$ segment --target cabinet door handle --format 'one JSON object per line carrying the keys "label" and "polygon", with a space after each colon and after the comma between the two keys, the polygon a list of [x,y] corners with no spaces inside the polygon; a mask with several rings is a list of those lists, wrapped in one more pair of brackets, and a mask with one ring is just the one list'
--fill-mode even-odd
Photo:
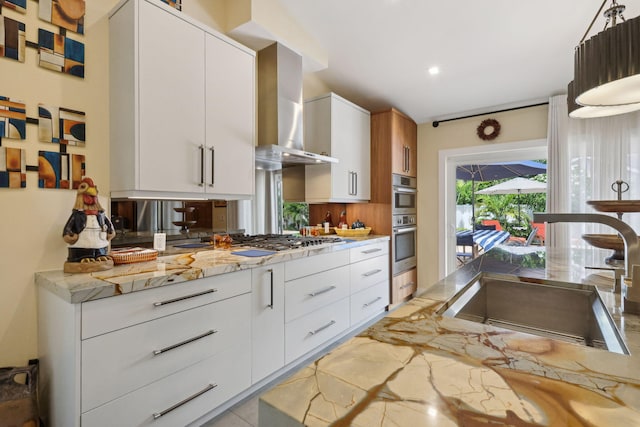
{"label": "cabinet door handle", "polygon": [[407,172],[408,174],[411,170],[411,147],[409,146],[407,146]]}
{"label": "cabinet door handle", "polygon": [[368,277],[378,273],[382,271],[381,269],[376,269],[362,274],[363,276]]}
{"label": "cabinet door handle", "polygon": [[270,303],[267,307],[271,309],[275,308],[274,307],[274,292],[273,269],[268,269],[270,270],[266,270],[270,273]]}
{"label": "cabinet door handle", "polygon": [[215,173],[214,175],[215,167],[215,149],[216,148],[212,147],[208,149],[211,151],[211,182],[208,186],[213,187],[215,183]]}
{"label": "cabinet door handle", "polygon": [[367,307],[372,305],[383,298],[381,296],[380,297],[379,295],[378,297],[371,301],[367,303],[363,304],[363,308],[367,308]]}
{"label": "cabinet door handle", "polygon": [[408,287],[413,287],[415,284],[415,282],[410,282],[401,286],[400,287],[399,289],[404,289]]}
{"label": "cabinet door handle", "polygon": [[174,344],[158,350],[153,350],[153,355],[156,356],[160,355],[174,349],[178,348],[182,346],[196,341],[206,337],[214,334],[218,332],[217,330],[209,330],[209,331],[181,342]]}
{"label": "cabinet door handle", "polygon": [[361,253],[365,254],[369,254],[381,251],[383,250],[380,248],[374,248],[370,249],[361,251]]}
{"label": "cabinet door handle", "polygon": [[199,186],[204,186],[204,180],[205,180],[204,176],[205,172],[204,170],[204,166],[205,158],[204,160],[205,154],[205,149],[204,145],[200,145],[199,147],[200,151],[200,181]]}
{"label": "cabinet door handle", "polygon": [[154,420],[159,418],[180,407],[194,399],[215,388],[218,384],[208,384],[204,389],[190,396],[168,408],[162,411],[157,413],[153,413]]}
{"label": "cabinet door handle", "polygon": [[358,193],[358,176],[357,172],[354,172],[354,195],[357,195]]}
{"label": "cabinet door handle", "polygon": [[308,294],[308,296],[313,297],[323,294],[332,290],[336,289],[336,286],[330,286],[321,290],[312,292]]}
{"label": "cabinet door handle", "polygon": [[308,335],[314,335],[328,328],[337,322],[333,320],[332,319],[329,323],[313,331],[309,331]]}
{"label": "cabinet door handle", "polygon": [[180,297],[163,301],[153,303],[153,307],[158,307],[169,304],[200,296],[205,295],[211,293],[217,292],[217,289],[213,288],[214,289],[209,289],[202,292],[197,293]]}

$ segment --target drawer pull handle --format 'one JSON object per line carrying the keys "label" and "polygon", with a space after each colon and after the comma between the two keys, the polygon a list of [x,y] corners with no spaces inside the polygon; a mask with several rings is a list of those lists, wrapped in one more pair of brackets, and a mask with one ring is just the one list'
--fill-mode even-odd
{"label": "drawer pull handle", "polygon": [[383,250],[380,248],[372,248],[374,249],[370,249],[366,250],[360,252],[364,254],[369,254],[381,251]]}
{"label": "drawer pull handle", "polygon": [[211,293],[217,292],[217,289],[210,289],[205,291],[193,294],[180,297],[172,299],[159,302],[155,302],[153,305],[154,307],[158,307],[169,304],[196,297],[204,295]]}
{"label": "drawer pull handle", "polygon": [[186,340],[158,350],[154,350],[153,353],[154,356],[160,355],[169,351],[198,340],[214,334],[218,332],[217,330],[210,330],[206,332],[197,336]]}
{"label": "drawer pull handle", "polygon": [[334,319],[327,324],[319,328],[314,331],[310,331],[309,334],[310,335],[314,335],[328,328],[336,323],[336,322]]}
{"label": "drawer pull handle", "polygon": [[210,384],[202,390],[190,396],[168,408],[162,411],[157,413],[153,413],[154,420],[158,419],[163,416],[185,404],[196,398],[213,389],[217,387],[217,384]]}
{"label": "drawer pull handle", "polygon": [[401,286],[400,287],[399,289],[405,289],[405,288],[414,286],[415,282],[410,282]]}
{"label": "drawer pull handle", "polygon": [[332,290],[336,289],[336,286],[330,286],[326,288],[321,290],[312,292],[308,294],[308,296],[313,297],[323,294]]}
{"label": "drawer pull handle", "polygon": [[372,305],[383,298],[381,296],[380,297],[379,295],[378,297],[368,303],[363,304],[363,308],[365,308]]}
{"label": "drawer pull handle", "polygon": [[368,277],[378,273],[382,271],[381,269],[376,269],[365,273],[363,273],[363,276]]}

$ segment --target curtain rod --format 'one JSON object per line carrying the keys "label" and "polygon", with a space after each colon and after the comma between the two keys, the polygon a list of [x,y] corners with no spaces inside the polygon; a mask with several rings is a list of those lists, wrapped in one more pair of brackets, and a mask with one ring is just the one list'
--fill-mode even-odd
{"label": "curtain rod", "polygon": [[469,118],[481,116],[498,113],[512,111],[527,108],[535,107],[543,105],[548,105],[550,102],[543,102],[534,104],[516,107],[505,109],[488,112],[486,112],[454,118],[437,121],[432,121],[432,125],[434,128],[439,126],[440,123]]}

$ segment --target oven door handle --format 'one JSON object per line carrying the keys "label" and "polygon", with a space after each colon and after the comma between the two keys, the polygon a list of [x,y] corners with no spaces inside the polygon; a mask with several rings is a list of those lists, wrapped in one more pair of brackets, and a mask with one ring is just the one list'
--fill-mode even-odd
{"label": "oven door handle", "polygon": [[402,227],[394,228],[393,231],[394,234],[401,234],[413,232],[417,231],[417,226],[415,227]]}
{"label": "oven door handle", "polygon": [[403,193],[409,193],[413,194],[417,193],[417,189],[413,188],[404,187],[400,187],[394,186],[393,188],[394,192]]}

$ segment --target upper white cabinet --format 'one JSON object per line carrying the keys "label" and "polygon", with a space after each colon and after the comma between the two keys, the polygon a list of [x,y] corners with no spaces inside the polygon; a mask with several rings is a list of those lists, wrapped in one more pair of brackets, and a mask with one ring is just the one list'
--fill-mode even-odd
{"label": "upper white cabinet", "polygon": [[255,114],[255,52],[237,43],[159,2],[129,0],[110,15],[110,67],[111,197],[141,196],[198,197],[229,199],[249,198],[253,194]]}
{"label": "upper white cabinet", "polygon": [[306,150],[317,153],[330,155],[339,159],[339,163],[307,166],[305,184],[306,201],[310,203],[335,202],[363,202],[370,199],[370,113],[360,107],[333,93],[304,101],[304,140]]}

